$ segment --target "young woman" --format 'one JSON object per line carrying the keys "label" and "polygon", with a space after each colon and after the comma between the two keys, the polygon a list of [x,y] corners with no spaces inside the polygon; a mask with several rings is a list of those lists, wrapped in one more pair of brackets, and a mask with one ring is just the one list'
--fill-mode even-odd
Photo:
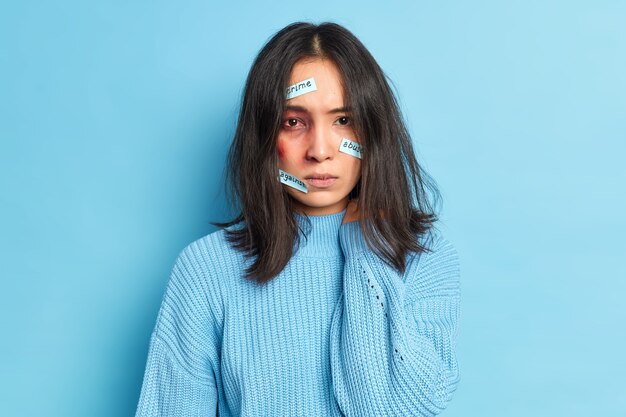
{"label": "young woman", "polygon": [[215,232],[193,242],[181,251],[173,267],[151,339],[137,416],[434,416],[443,410],[451,399],[459,379],[456,351],[460,305],[459,264],[455,248],[434,229],[437,191],[416,161],[410,138],[384,74],[362,43],[343,27],[330,23],[318,25],[297,22],[282,29],[262,48],[248,75],[237,128],[228,161],[228,177],[239,216]]}

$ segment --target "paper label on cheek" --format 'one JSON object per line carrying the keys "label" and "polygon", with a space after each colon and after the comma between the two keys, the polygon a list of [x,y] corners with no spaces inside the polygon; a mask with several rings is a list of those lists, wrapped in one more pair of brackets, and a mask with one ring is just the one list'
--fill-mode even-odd
{"label": "paper label on cheek", "polygon": [[279,170],[279,178],[280,182],[291,187],[296,189],[304,193],[309,193],[306,185],[303,181],[280,169]]}
{"label": "paper label on cheek", "polygon": [[357,142],[352,141],[346,138],[343,138],[339,148],[340,151],[345,153],[356,157],[362,160],[362,154],[363,150],[361,145]]}
{"label": "paper label on cheek", "polygon": [[286,92],[286,99],[288,100],[313,91],[316,91],[317,89],[315,81],[313,77],[304,80],[287,87]]}

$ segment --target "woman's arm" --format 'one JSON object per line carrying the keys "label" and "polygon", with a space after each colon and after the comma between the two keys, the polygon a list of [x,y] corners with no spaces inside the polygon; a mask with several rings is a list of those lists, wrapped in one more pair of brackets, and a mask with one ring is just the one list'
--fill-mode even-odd
{"label": "woman's arm", "polygon": [[140,397],[136,412],[136,417],[153,416],[215,416],[217,404],[216,379],[214,373],[218,363],[219,332],[214,310],[210,307],[211,293],[207,286],[208,281],[205,277],[207,268],[197,260],[200,255],[198,244],[194,242],[185,248],[179,255],[172,270],[169,282],[162,301],[156,324],[151,337],[149,350]]}
{"label": "woman's arm", "polygon": [[430,247],[433,252],[410,256],[405,274],[401,275],[375,255],[366,245],[358,222],[342,224],[340,231],[341,244],[345,255],[343,295],[335,309],[331,331],[331,362],[335,395],[343,412],[348,416],[373,415],[396,416],[433,416],[440,413],[451,399],[459,380],[456,352],[457,327],[460,311],[459,261],[455,248],[440,235],[432,235]]}

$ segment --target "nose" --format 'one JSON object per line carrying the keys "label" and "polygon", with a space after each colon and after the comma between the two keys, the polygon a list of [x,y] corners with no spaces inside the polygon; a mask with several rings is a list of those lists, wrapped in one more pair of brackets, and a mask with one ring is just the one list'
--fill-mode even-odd
{"label": "nose", "polygon": [[333,146],[333,135],[330,129],[327,129],[319,127],[311,128],[309,141],[306,156],[306,160],[321,162],[327,159],[332,159],[335,153]]}

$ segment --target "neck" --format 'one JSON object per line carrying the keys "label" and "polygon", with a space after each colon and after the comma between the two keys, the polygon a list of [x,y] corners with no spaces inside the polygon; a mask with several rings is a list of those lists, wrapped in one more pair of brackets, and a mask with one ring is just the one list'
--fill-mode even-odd
{"label": "neck", "polygon": [[309,216],[296,212],[295,216],[300,228],[299,235],[300,241],[300,245],[294,255],[308,257],[334,257],[342,254],[339,239],[339,229],[346,211],[345,209],[339,212],[325,215]]}
{"label": "neck", "polygon": [[337,213],[347,208],[349,201],[348,195],[346,197],[339,201],[331,205],[323,207],[317,207],[307,206],[293,199],[293,205],[295,210],[299,213],[311,216],[324,216]]}

